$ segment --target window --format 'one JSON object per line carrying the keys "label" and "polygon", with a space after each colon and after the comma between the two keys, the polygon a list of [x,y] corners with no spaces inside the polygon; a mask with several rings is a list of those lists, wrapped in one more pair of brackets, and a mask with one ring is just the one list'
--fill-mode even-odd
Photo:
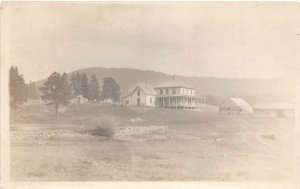
{"label": "window", "polygon": [[169,94],[169,89],[166,89],[166,94]]}
{"label": "window", "polygon": [[160,89],[160,94],[163,94],[163,89]]}
{"label": "window", "polygon": [[176,94],[176,89],[172,89],[172,94]]}
{"label": "window", "polygon": [[152,105],[152,98],[150,98],[150,102]]}
{"label": "window", "polygon": [[137,89],[137,96],[140,96],[140,89]]}
{"label": "window", "polygon": [[140,98],[137,98],[137,106],[140,106]]}

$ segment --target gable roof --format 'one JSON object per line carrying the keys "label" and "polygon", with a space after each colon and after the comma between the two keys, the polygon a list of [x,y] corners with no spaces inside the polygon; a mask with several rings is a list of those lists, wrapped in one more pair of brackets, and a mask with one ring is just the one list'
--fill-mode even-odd
{"label": "gable roof", "polygon": [[136,84],[128,90],[124,95],[123,98],[130,96],[138,87],[147,95],[157,95],[157,94],[153,87],[149,84],[145,82],[141,82]]}
{"label": "gable roof", "polygon": [[220,106],[224,105],[229,102],[231,102],[235,105],[243,109],[244,110],[245,110],[252,113],[253,111],[252,107],[243,99],[241,98],[234,98],[232,97],[230,98],[222,104]]}
{"label": "gable roof", "polygon": [[194,89],[194,87],[190,86],[178,79],[173,77],[173,78],[162,83],[154,87],[156,88],[160,88],[175,87],[181,87],[185,88]]}

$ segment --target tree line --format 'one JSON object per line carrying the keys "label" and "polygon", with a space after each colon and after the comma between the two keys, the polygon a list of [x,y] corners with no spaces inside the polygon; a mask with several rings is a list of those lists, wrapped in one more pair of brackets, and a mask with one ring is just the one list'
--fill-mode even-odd
{"label": "tree line", "polygon": [[119,84],[112,78],[110,77],[106,77],[103,79],[102,88],[102,92],[100,89],[99,83],[97,78],[95,74],[91,75],[90,80],[85,73],[81,74],[77,72],[72,74],[70,78],[71,93],[73,97],[80,95],[87,99],[91,102],[96,102],[100,100],[110,99],[114,101],[115,102],[120,100],[120,88]]}
{"label": "tree line", "polygon": [[[120,86],[114,79],[110,77],[103,78],[102,91],[100,90],[100,86],[97,77],[93,73],[89,79],[85,73],[81,74],[77,72],[71,74],[70,79],[65,72],[63,73],[53,72],[47,79],[42,86],[37,88],[35,83],[30,81],[30,83],[26,84],[23,75],[19,73],[18,68],[11,66],[9,73],[9,86],[10,100],[11,118],[14,111],[28,100],[31,99],[40,99],[44,101],[47,105],[53,105],[57,116],[57,112],[60,105],[65,105],[69,104],[70,99],[74,98],[81,95],[85,98],[90,102],[97,102],[101,100],[110,99],[115,102],[120,100]],[[38,90],[43,94],[39,96]]]}
{"label": "tree line", "polygon": [[41,99],[50,105],[54,105],[56,114],[57,117],[57,113],[59,105],[67,105],[70,99],[77,97],[78,95],[82,95],[85,98],[90,102],[96,102],[100,100],[110,99],[114,101],[120,101],[120,88],[116,81],[112,77],[107,77],[103,79],[102,94],[101,93],[99,83],[97,77],[93,73],[89,80],[85,73],[81,74],[77,72],[72,74],[70,78],[70,84],[68,80],[68,75],[65,73],[61,74],[57,72],[53,72],[47,79],[43,86],[38,88],[42,93]]}

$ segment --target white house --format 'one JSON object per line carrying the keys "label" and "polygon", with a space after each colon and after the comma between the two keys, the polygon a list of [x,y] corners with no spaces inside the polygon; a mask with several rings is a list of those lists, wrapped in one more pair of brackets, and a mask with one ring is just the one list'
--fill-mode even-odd
{"label": "white house", "polygon": [[155,87],[153,87],[146,83],[140,83],[136,85],[122,98],[122,102],[123,106],[138,106],[157,107],[165,108],[188,109],[192,109],[203,110],[205,101],[204,97],[196,96],[196,92],[194,88],[178,80],[173,77],[172,79],[161,84]]}
{"label": "white house", "polygon": [[220,114],[233,115],[244,115],[251,114],[253,113],[253,109],[252,109],[251,105],[248,104],[244,99],[238,98],[232,98],[232,97],[226,100],[226,101],[219,105],[219,112]]}
{"label": "white house", "polygon": [[159,85],[154,88],[157,94],[156,98],[156,102],[157,106],[164,108],[188,109],[196,109],[203,110],[204,104],[205,104],[205,100],[202,96],[197,96],[194,88],[173,77],[172,79],[165,82]]}
{"label": "white house", "polygon": [[138,83],[130,90],[127,93],[122,99],[122,105],[125,106],[138,106],[155,107],[156,105],[156,97],[157,93],[156,92],[151,85],[150,85],[146,83]]}

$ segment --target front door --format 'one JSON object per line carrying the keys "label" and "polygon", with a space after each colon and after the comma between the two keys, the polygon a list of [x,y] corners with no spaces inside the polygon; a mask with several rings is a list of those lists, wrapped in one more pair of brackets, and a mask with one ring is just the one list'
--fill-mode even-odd
{"label": "front door", "polygon": [[137,106],[140,106],[140,98],[137,98]]}

